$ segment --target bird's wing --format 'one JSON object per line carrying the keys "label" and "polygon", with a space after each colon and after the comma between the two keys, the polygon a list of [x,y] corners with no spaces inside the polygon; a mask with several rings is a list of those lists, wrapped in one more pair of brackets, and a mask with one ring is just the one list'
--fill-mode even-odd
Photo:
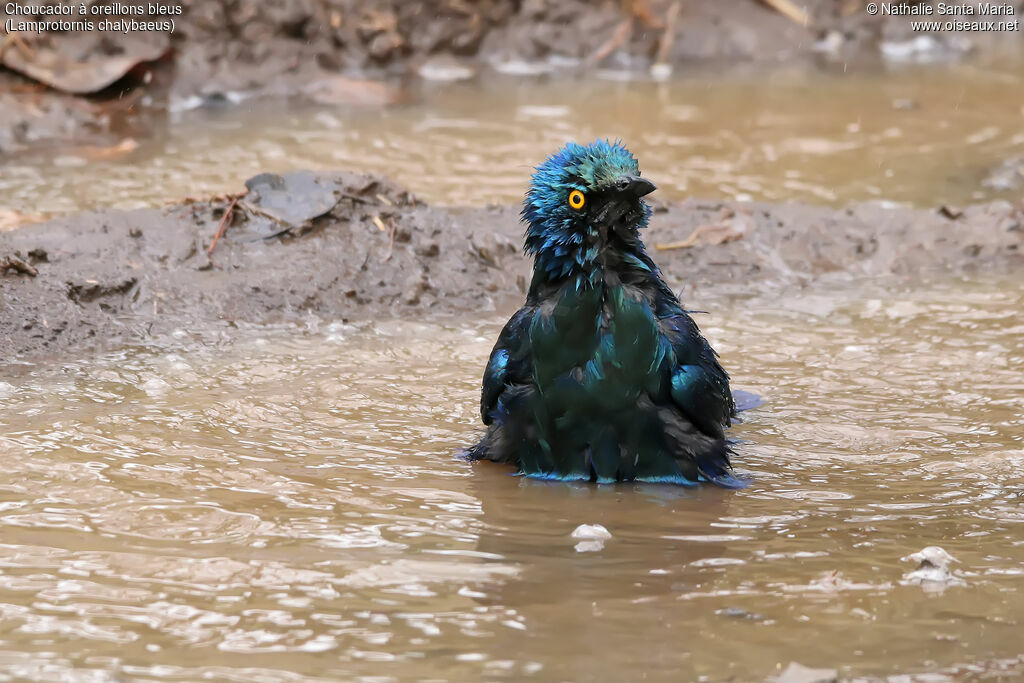
{"label": "bird's wing", "polygon": [[730,389],[728,375],[719,362],[717,354],[701,334],[695,322],[683,308],[678,298],[663,280],[655,263],[641,246],[635,246],[631,253],[647,272],[648,283],[652,290],[654,312],[659,321],[662,337],[658,360],[661,364],[660,383],[663,391],[669,394],[673,402],[700,431],[715,438],[724,438],[724,428],[729,426],[736,411],[734,399]]}
{"label": "bird's wing", "polygon": [[691,429],[695,429],[712,439],[713,447],[690,453],[701,476],[712,483],[728,488],[742,488],[746,484],[733,475],[729,459],[730,450],[723,431],[728,427],[735,412],[735,405],[727,374],[718,361],[717,356],[688,314],[680,309],[678,314],[660,319],[662,357],[659,387],[661,400],[674,406]]}
{"label": "bird's wing", "polygon": [[698,327],[660,275],[659,269],[643,248],[634,250],[635,257],[649,270],[648,281],[652,289],[654,313],[658,319],[662,337],[657,361],[661,364],[659,394],[669,394],[672,401],[689,420],[704,434],[720,439],[724,438],[724,428],[728,427],[735,412],[735,404],[729,385],[728,375],[719,362],[716,353],[701,334]]}
{"label": "bird's wing", "polygon": [[536,310],[534,306],[528,306],[521,309],[507,322],[491,352],[483,377],[480,408],[482,421],[489,426],[493,420],[493,414],[497,406],[499,398],[508,385],[525,383],[531,375],[530,367],[532,360],[528,331]]}
{"label": "bird's wing", "polygon": [[707,434],[722,436],[722,427],[728,427],[738,412],[752,409],[764,404],[761,396],[740,390],[730,391],[728,375],[719,363],[717,354],[700,333],[698,328],[675,294],[660,276],[660,271],[645,250],[641,248],[635,251],[636,258],[653,277],[655,313],[669,331],[670,344],[676,362],[668,368],[668,378],[674,388],[673,399],[690,419]]}
{"label": "bird's wing", "polygon": [[681,310],[677,315],[661,318],[661,327],[667,347],[662,378],[672,400],[684,414],[701,432],[716,438],[724,438],[724,428],[728,427],[735,412],[735,404],[729,385],[728,375],[719,362],[716,354],[702,335],[692,318]]}

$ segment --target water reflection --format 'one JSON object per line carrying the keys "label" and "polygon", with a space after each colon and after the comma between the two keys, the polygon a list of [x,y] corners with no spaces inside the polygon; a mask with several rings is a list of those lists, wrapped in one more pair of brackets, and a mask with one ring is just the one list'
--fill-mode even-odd
{"label": "water reflection", "polygon": [[[184,332],[155,346],[49,367],[7,368],[0,409],[0,667],[16,678],[157,677],[174,680],[485,678],[596,679],[762,678],[794,661],[856,675],[1006,671],[1023,653],[1019,639],[1024,541],[1015,540],[1024,517],[1024,405],[1021,282],[939,282],[913,290],[864,286],[815,293],[821,305],[808,307],[804,297],[690,303],[716,313],[702,323],[740,385],[768,399],[734,431],[743,442],[737,464],[754,482],[743,492],[651,486],[555,484],[520,479],[490,462],[471,466],[451,456],[475,435],[478,373],[502,320],[421,324],[394,322]],[[901,559],[927,545],[940,545],[957,559],[957,582],[933,591],[900,582],[911,567]],[[612,535],[598,552],[579,552],[571,533],[579,524],[602,524]]]}

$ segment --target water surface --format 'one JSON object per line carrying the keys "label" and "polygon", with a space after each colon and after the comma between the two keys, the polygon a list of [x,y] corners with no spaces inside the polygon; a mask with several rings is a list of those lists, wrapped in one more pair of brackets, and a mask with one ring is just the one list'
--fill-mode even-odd
{"label": "water surface", "polygon": [[[1003,674],[1024,667],[1024,534],[1024,321],[1024,280],[942,281],[905,289],[867,284],[765,300],[701,301],[703,326],[739,385],[768,399],[737,428],[739,469],[753,478],[742,492],[647,485],[571,485],[524,480],[489,462],[470,466],[451,456],[477,434],[478,379],[501,320],[353,325],[311,320],[308,326],[180,332],[153,345],[53,366],[8,366],[0,383],[0,667],[10,678],[40,680],[513,680],[760,679],[796,662],[859,677],[928,673],[935,680]],[[900,559],[933,544],[957,557],[951,582],[925,586],[901,583],[914,564]],[[600,549],[581,552],[570,533],[584,523],[604,525],[613,535]]]}
{"label": "water surface", "polygon": [[982,185],[984,178],[1009,158],[1024,154],[1024,65],[1019,58],[1001,63],[863,72],[790,70],[725,73],[698,70],[662,83],[591,78],[543,80],[516,79],[485,73],[470,83],[426,84],[410,93],[406,104],[383,110],[271,105],[250,99],[238,106],[175,112],[152,139],[130,140],[119,148],[59,148],[0,158],[0,207],[31,213],[60,214],[100,207],[135,208],[186,197],[240,190],[245,179],[261,172],[300,169],[361,169],[381,172],[400,181],[431,203],[460,206],[519,202],[532,167],[568,140],[589,141],[599,136],[622,138],[639,157],[644,172],[658,183],[661,198],[701,197],[806,202],[843,206],[853,201],[878,200],[929,208],[1020,195]]}

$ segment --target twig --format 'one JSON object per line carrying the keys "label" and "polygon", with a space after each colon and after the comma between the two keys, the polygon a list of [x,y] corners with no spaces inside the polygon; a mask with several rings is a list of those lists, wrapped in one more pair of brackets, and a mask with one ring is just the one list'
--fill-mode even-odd
{"label": "twig", "polygon": [[20,273],[34,277],[38,275],[38,270],[31,265],[15,255],[10,255],[0,260],[0,272],[6,274],[10,269]]}
{"label": "twig", "polygon": [[212,254],[217,243],[226,230],[229,224],[233,220],[234,209],[238,201],[239,201],[237,197],[232,199],[223,216],[219,224],[218,229],[208,249],[208,256]]}
{"label": "twig", "polygon": [[35,53],[24,40],[20,36],[17,32],[11,32],[6,35],[0,43],[0,59],[1,61],[8,48],[12,44],[17,46],[21,51],[25,59],[31,61],[35,59]]}
{"label": "twig", "polygon": [[667,63],[676,34],[676,25],[681,9],[681,4],[679,0],[675,0],[669,8],[666,13],[664,25],[665,27],[660,40],[655,63],[658,64],[663,64]]}
{"label": "twig", "polygon": [[394,226],[390,225],[388,229],[388,235],[389,239],[388,248],[386,254],[382,258],[380,262],[383,263],[387,262],[391,258],[395,241],[395,236],[396,230]]}
{"label": "twig", "polygon": [[372,203],[367,198],[356,195],[349,193],[341,192],[337,194],[339,197],[350,200],[357,203],[367,204]]}
{"label": "twig", "polygon": [[13,37],[14,42],[22,52],[26,59],[31,60],[35,60],[35,53],[31,48],[27,42],[16,33]]}
{"label": "twig", "polygon": [[698,227],[686,238],[680,241],[668,243],[655,243],[655,249],[659,251],[689,248],[696,246],[699,242],[701,237],[707,233],[712,233],[721,228],[719,224],[706,224]]}
{"label": "twig", "polygon": [[799,7],[790,0],[760,0],[793,21],[803,26],[808,26],[810,21],[809,16],[805,10]]}
{"label": "twig", "polygon": [[9,33],[0,40],[0,62],[2,62],[4,55],[9,47],[14,41],[14,33]]}
{"label": "twig", "polygon": [[633,16],[629,16],[620,23],[620,24],[609,40],[596,50],[591,56],[589,60],[592,64],[598,64],[623,45],[628,39],[632,30],[634,20]]}
{"label": "twig", "polygon": [[371,220],[377,228],[382,232],[387,232],[389,241],[387,252],[380,260],[381,263],[387,262],[392,256],[395,239],[395,234],[396,230],[393,224],[389,221],[387,225],[384,222],[379,215],[374,215]]}
{"label": "twig", "polygon": [[261,216],[281,225],[291,227],[291,225],[286,221],[278,216],[257,206],[240,199],[238,201],[239,206],[244,210],[253,214]]}
{"label": "twig", "polygon": [[242,209],[251,213],[268,219],[280,226],[281,228],[270,234],[259,237],[258,240],[267,240],[282,236],[296,228],[302,226],[291,224],[284,219],[270,212],[243,200],[239,200],[239,205]]}
{"label": "twig", "polygon": [[642,22],[646,27],[656,30],[663,27],[663,22],[658,19],[651,6],[649,0],[627,0],[628,10],[631,14]]}

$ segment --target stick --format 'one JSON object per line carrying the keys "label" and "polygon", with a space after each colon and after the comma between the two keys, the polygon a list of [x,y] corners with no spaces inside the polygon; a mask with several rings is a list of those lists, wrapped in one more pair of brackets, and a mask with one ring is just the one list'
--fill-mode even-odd
{"label": "stick", "polygon": [[244,210],[256,215],[261,216],[281,225],[291,227],[291,225],[281,218],[257,206],[240,199],[238,201],[240,207]]}
{"label": "stick", "polygon": [[631,14],[637,18],[646,26],[652,29],[657,29],[662,28],[664,24],[659,20],[651,8],[649,0],[627,0],[628,10]]}
{"label": "stick", "polygon": [[219,224],[218,229],[208,250],[208,256],[212,254],[217,243],[226,230],[233,217],[234,209],[239,199],[234,197],[225,212]]}
{"label": "stick", "polygon": [[595,51],[589,60],[592,64],[596,64],[602,61],[626,42],[630,35],[633,25],[634,18],[630,15],[620,24],[609,40]]}
{"label": "stick", "polygon": [[809,26],[809,16],[806,11],[799,7],[790,0],[761,0],[761,1],[798,24],[805,26]]}
{"label": "stick", "polygon": [[664,31],[661,37],[655,62],[657,64],[664,64],[668,62],[669,53],[674,42],[676,31],[676,24],[681,8],[681,3],[677,0],[669,7],[666,13],[664,25]]}
{"label": "stick", "polygon": [[38,275],[38,270],[17,256],[12,255],[0,260],[0,272],[6,275],[9,269],[17,272],[34,277]]}
{"label": "stick", "polygon": [[390,225],[388,231],[389,240],[387,253],[385,255],[381,260],[381,263],[387,262],[392,256],[395,239],[395,235],[396,231],[395,227],[392,225]]}
{"label": "stick", "polygon": [[350,200],[357,203],[367,204],[371,203],[368,199],[351,193],[339,192],[338,195],[341,198]]}
{"label": "stick", "polygon": [[701,236],[708,232],[712,232],[720,226],[713,224],[706,224],[698,227],[684,240],[668,243],[655,243],[655,249],[659,251],[688,248],[695,246],[699,241]]}
{"label": "stick", "polygon": [[[244,210],[266,218],[282,227],[269,235],[263,236],[257,239],[264,240],[271,239],[282,236],[297,227],[302,227],[298,225],[292,225],[282,218],[270,212],[243,200],[239,200],[239,206]],[[301,224],[306,225],[307,223]]]}
{"label": "stick", "polygon": [[29,61],[33,60],[35,56],[34,52],[23,39],[19,36],[17,32],[10,32],[4,38],[0,43],[0,60],[2,60],[3,56],[10,45],[14,44],[20,49],[25,59]]}

